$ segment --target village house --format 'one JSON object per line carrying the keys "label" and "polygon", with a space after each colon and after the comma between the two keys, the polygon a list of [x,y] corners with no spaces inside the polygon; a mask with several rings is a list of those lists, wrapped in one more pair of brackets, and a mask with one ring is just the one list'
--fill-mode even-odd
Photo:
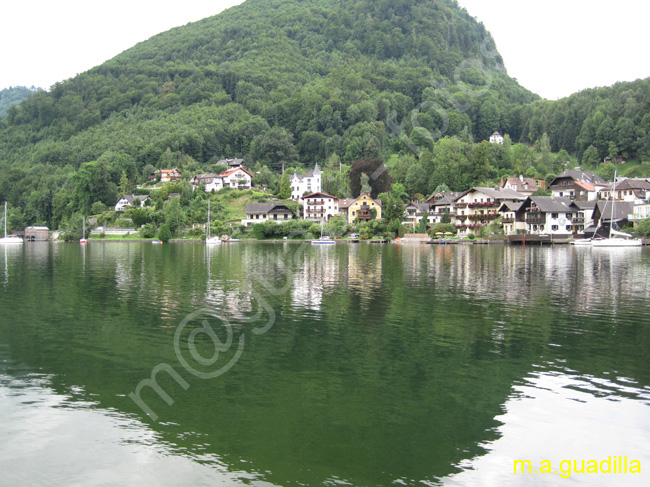
{"label": "village house", "polygon": [[328,221],[339,213],[339,200],[337,197],[320,192],[318,192],[300,197],[303,204],[303,212],[305,220],[311,220],[317,222]]}
{"label": "village house", "polygon": [[228,187],[240,189],[250,189],[252,186],[252,181],[253,175],[243,167],[239,166],[240,167],[234,167],[220,174],[219,177],[222,181],[223,187]]}
{"label": "village house", "polygon": [[252,179],[253,175],[243,167],[237,166],[219,174],[197,174],[189,180],[194,190],[203,185],[206,192],[218,191],[226,187],[241,189],[250,189],[252,186]]}
{"label": "village house", "polygon": [[593,213],[593,219],[596,228],[599,228],[598,234],[602,236],[606,236],[613,221],[615,229],[621,229],[630,221],[630,217],[634,218],[634,202],[615,201],[612,207],[612,201],[597,201]]}
{"label": "village house", "polygon": [[116,212],[120,211],[124,211],[128,207],[136,206],[143,207],[145,203],[150,197],[147,195],[143,195],[123,194],[119,199],[114,208]]}
{"label": "village house", "polygon": [[241,167],[243,166],[243,162],[244,160],[240,158],[234,158],[230,159],[224,159],[220,160],[215,164],[218,165],[225,166],[231,169]]}
{"label": "village house", "polygon": [[610,156],[605,157],[603,161],[605,163],[623,164],[627,162],[627,159],[620,155],[612,157]]}
{"label": "village house", "polygon": [[510,177],[502,180],[501,187],[506,189],[510,189],[527,196],[530,196],[539,189],[545,189],[545,184],[544,180],[536,180],[532,178],[525,178],[522,174],[518,177]]}
{"label": "village house", "polygon": [[510,189],[500,188],[474,187],[464,192],[455,200],[454,205],[456,209],[456,214],[452,222],[460,231],[464,231],[468,230],[473,231],[476,229],[489,224],[501,215],[498,210],[504,202],[508,201],[513,202],[522,201],[527,197],[519,193]]}
{"label": "village house", "polygon": [[646,200],[641,200],[634,203],[633,214],[628,217],[629,221],[633,221],[635,228],[638,224],[638,222],[646,219],[650,219],[650,201]]}
{"label": "village house", "polygon": [[293,212],[285,205],[277,203],[251,203],[246,206],[245,210],[246,218],[241,221],[242,225],[251,226],[256,223],[263,223],[267,221],[274,221],[279,223],[293,219]]}
{"label": "village house", "polygon": [[456,215],[455,200],[463,193],[459,192],[439,192],[433,194],[425,201],[431,205],[430,217],[431,217],[432,223],[441,223],[446,214],[449,216],[451,222]]}
{"label": "village house", "polygon": [[[650,182],[645,179],[639,179],[628,178],[617,181],[615,191],[616,189],[615,199],[618,201],[622,201],[633,202],[639,200],[643,200],[650,199]],[[600,199],[611,200],[614,190],[613,186],[600,191]]]}
{"label": "village house", "polygon": [[150,181],[159,180],[161,183],[181,181],[182,172],[176,168],[167,170],[165,169],[162,170],[158,169],[151,174],[149,178]]}
{"label": "village house", "polygon": [[402,221],[403,225],[409,225],[413,227],[413,230],[419,224],[426,213],[427,215],[427,224],[431,224],[435,223],[436,216],[433,214],[434,210],[432,205],[430,203],[413,201],[405,205],[404,214]]}
{"label": "village house", "polygon": [[362,193],[357,199],[345,199],[339,200],[339,209],[346,217],[349,223],[354,223],[357,219],[360,221],[367,221],[372,219],[372,210],[374,210],[376,214],[376,218],[379,219],[382,217],[381,208],[381,200],[372,199],[368,193]]}
{"label": "village house", "polygon": [[528,234],[551,235],[570,237],[570,236],[584,233],[584,215],[569,197],[556,198],[547,196],[531,196],[524,201],[521,208],[525,210],[525,216],[526,230]]}
{"label": "village house", "polygon": [[504,142],[504,137],[497,131],[495,131],[490,137],[489,141],[492,143],[499,144],[503,144]]}
{"label": "village house", "polygon": [[[572,205],[577,208],[579,213],[580,213],[575,221],[576,224],[584,226],[584,234],[591,232],[592,234],[596,227],[595,228],[593,217],[594,210],[597,202],[593,200],[591,201],[583,201],[575,200]],[[578,227],[578,233],[580,233],[580,229]]]}
{"label": "village house", "polygon": [[523,202],[505,201],[507,202],[502,203],[498,210],[501,216],[501,221],[505,236],[506,235],[513,235],[523,233],[525,233],[526,228],[525,215],[521,209],[523,205]]}
{"label": "village house", "polygon": [[609,187],[609,185],[601,176],[589,171],[584,171],[577,167],[575,170],[565,170],[552,181],[549,187],[553,197],[568,197],[573,200],[586,201],[597,200],[599,191]]}
{"label": "village house", "polygon": [[193,190],[198,188],[202,185],[204,186],[204,190],[207,192],[217,191],[223,188],[223,182],[219,175],[211,173],[205,174],[197,174],[190,179],[189,181],[192,186]]}
{"label": "village house", "polygon": [[317,193],[321,192],[322,180],[322,174],[316,162],[314,169],[309,171],[302,175],[298,175],[294,171],[294,173],[290,180],[292,194],[290,199],[299,200],[304,194]]}

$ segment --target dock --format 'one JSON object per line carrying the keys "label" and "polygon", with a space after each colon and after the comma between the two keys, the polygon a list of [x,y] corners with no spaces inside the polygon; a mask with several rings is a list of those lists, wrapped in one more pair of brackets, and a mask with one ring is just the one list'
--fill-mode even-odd
{"label": "dock", "polygon": [[571,238],[567,236],[539,235],[508,235],[508,243],[512,244],[531,245],[548,245],[569,244]]}

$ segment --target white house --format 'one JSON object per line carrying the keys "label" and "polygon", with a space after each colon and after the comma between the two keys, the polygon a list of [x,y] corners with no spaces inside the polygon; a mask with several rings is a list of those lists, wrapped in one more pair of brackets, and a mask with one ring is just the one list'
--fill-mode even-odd
{"label": "white house", "polygon": [[197,174],[189,180],[193,187],[193,189],[197,189],[199,186],[203,185],[206,192],[217,191],[223,188],[223,181],[218,174],[211,174]]}
{"label": "white house", "polygon": [[293,213],[286,205],[275,203],[251,203],[246,206],[245,210],[246,218],[242,220],[242,225],[249,226],[258,223],[263,223],[267,221],[274,221],[279,223],[293,219]]}
{"label": "white house", "polygon": [[125,208],[137,205],[140,207],[144,206],[145,201],[149,199],[148,195],[132,195],[123,194],[118,201],[115,206],[115,211],[124,211]]}
{"label": "white house", "polygon": [[456,210],[455,217],[451,222],[462,231],[468,229],[471,231],[482,226],[487,225],[500,216],[498,210],[504,202],[520,202],[526,199],[526,196],[510,189],[502,188],[474,187],[462,193],[454,202],[454,206]]}
{"label": "white house", "polygon": [[297,175],[294,171],[294,173],[290,180],[292,193],[291,199],[298,200],[306,193],[317,193],[321,192],[322,174],[316,162],[314,169],[309,171],[303,175]]}
{"label": "white house", "polygon": [[495,131],[490,137],[489,141],[492,143],[501,144],[503,144],[504,140],[504,137],[497,131]]}
{"label": "white house", "polygon": [[339,200],[337,197],[320,192],[316,192],[301,197],[304,210],[304,220],[311,220],[316,222],[327,221],[339,213]]}
{"label": "white house", "polygon": [[250,189],[252,185],[252,181],[253,175],[249,171],[239,165],[238,167],[234,167],[220,174],[219,177],[222,181],[223,187],[228,187],[240,189]]}
{"label": "white house", "polygon": [[189,180],[195,190],[203,184],[205,192],[218,191],[226,187],[241,189],[250,189],[252,185],[252,179],[253,175],[247,170],[240,166],[236,166],[220,174],[198,174]]}
{"label": "white house", "polygon": [[505,235],[513,235],[522,233],[526,230],[525,217],[522,210],[523,202],[518,202],[507,201],[502,203],[498,211],[501,216],[501,222]]}
{"label": "white house", "polygon": [[159,177],[161,183],[179,181],[182,175],[182,172],[176,168],[166,170],[168,169],[159,169],[155,171],[150,175],[149,180],[155,180]]}
{"label": "white house", "polygon": [[547,196],[527,197],[522,206],[525,211],[526,230],[528,234],[540,234],[547,235],[568,236],[584,233],[584,214],[573,202],[569,197],[556,198]]}
{"label": "white house", "polygon": [[[650,199],[650,182],[645,179],[626,178],[616,182],[615,200],[619,201],[634,202],[640,200],[645,200]],[[614,186],[612,185],[608,188],[600,191],[600,197],[607,200],[612,199],[612,193],[614,193]]]}
{"label": "white house", "polygon": [[402,221],[403,224],[412,226],[414,228],[418,225],[424,216],[425,212],[427,215],[427,223],[430,224],[438,223],[440,219],[440,215],[435,213],[435,210],[432,204],[425,202],[417,202],[413,201],[408,204],[405,207],[404,215]]}

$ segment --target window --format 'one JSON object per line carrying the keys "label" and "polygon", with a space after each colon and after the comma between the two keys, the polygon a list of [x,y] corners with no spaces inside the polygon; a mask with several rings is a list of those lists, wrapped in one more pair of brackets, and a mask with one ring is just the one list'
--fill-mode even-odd
{"label": "window", "polygon": [[553,231],[557,231],[559,229],[558,225],[552,225],[551,230]]}
{"label": "window", "polygon": [[572,225],[566,225],[566,227],[565,227],[567,231],[570,231],[568,232],[572,231]]}
{"label": "window", "polygon": [[557,213],[552,213],[551,216],[553,219],[557,219],[559,214]]}

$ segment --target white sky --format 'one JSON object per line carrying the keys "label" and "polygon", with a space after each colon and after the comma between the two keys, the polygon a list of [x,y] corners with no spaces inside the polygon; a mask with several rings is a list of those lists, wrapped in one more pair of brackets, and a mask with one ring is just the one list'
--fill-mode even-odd
{"label": "white sky", "polygon": [[[644,51],[650,44],[647,38],[646,25],[650,16],[650,2],[639,0],[619,0],[615,2],[599,0],[457,0],[474,16],[484,23],[495,39],[509,74],[518,79],[523,86],[549,99],[565,96],[585,88],[610,85],[618,81],[629,81],[650,76],[650,57]],[[12,86],[36,86],[49,89],[55,82],[65,80],[104,62],[137,43],[165,30],[213,15],[243,0],[113,0],[109,3],[85,0],[30,0],[3,2],[0,32],[0,89]]]}
{"label": "white sky", "polygon": [[619,81],[632,81],[636,79],[650,77],[650,58],[646,51],[650,44],[647,25],[650,18],[650,2],[638,0],[459,0],[459,4],[486,26],[494,38],[509,75],[517,79],[522,86],[548,99],[554,99],[572,94],[583,89],[599,86],[609,86]]}

